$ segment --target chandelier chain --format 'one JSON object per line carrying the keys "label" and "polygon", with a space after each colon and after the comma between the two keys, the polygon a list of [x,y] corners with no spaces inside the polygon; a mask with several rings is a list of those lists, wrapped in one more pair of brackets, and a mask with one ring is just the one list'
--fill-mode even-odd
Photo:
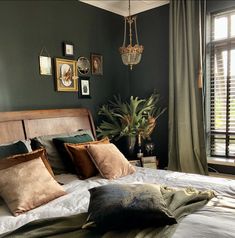
{"label": "chandelier chain", "polygon": [[135,26],[135,30],[136,40],[137,45],[139,45],[138,36],[137,30],[136,17],[134,21]]}
{"label": "chandelier chain", "polygon": [[132,24],[132,19],[130,19],[128,20],[129,26],[129,40],[131,47],[132,45],[132,30],[131,26]]}
{"label": "chandelier chain", "polygon": [[125,47],[126,43],[126,21],[127,21],[125,17],[124,22],[125,20],[124,27],[124,36],[123,43],[123,47]]}

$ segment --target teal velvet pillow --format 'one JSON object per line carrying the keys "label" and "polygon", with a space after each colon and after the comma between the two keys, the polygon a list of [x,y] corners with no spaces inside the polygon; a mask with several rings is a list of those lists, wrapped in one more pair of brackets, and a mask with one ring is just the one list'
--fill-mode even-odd
{"label": "teal velvet pillow", "polygon": [[87,222],[83,227],[84,228],[94,227],[102,232],[112,230],[122,230],[134,228],[159,227],[176,223],[176,220],[168,209],[161,193],[160,186],[152,184],[111,184],[93,188],[89,190],[91,196],[88,211],[89,214]]}
{"label": "teal velvet pillow", "polygon": [[4,145],[0,146],[0,159],[5,158],[9,156],[15,155],[18,154],[22,154],[27,153],[29,152],[26,146],[22,141],[18,141],[18,142],[12,144]]}
{"label": "teal velvet pillow", "polygon": [[31,145],[33,150],[43,147],[46,149],[49,162],[52,168],[55,175],[66,173],[68,173],[67,169],[65,166],[60,154],[57,149],[52,140],[54,139],[52,138],[72,137],[77,135],[81,135],[86,134],[88,135],[94,140],[92,133],[90,130],[79,130],[74,132],[68,133],[58,134],[42,136],[37,137],[31,140]]}
{"label": "teal velvet pillow", "polygon": [[53,140],[52,140],[58,151],[60,155],[66,169],[68,173],[76,173],[75,168],[71,159],[64,145],[64,143],[71,143],[76,144],[93,141],[93,139],[90,135],[86,134],[81,134],[83,135],[77,135],[69,137],[65,137],[53,138]]}

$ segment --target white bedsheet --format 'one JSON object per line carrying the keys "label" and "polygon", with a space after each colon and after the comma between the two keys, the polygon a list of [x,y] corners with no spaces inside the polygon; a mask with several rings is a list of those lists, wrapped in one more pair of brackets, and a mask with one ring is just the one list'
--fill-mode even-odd
{"label": "white bedsheet", "polygon": [[235,180],[216,178],[198,175],[181,173],[162,170],[158,170],[143,168],[138,168],[136,173],[113,181],[109,181],[100,177],[95,177],[85,180],[78,180],[75,175],[67,174],[56,176],[57,181],[64,183],[64,188],[68,194],[52,201],[47,204],[30,211],[15,218],[9,211],[5,205],[0,205],[0,234],[13,230],[31,221],[43,218],[66,216],[88,211],[89,195],[88,189],[93,187],[111,183],[158,183],[173,187],[182,187],[191,186],[200,189],[213,189],[216,193],[220,194],[219,198],[214,198],[204,207],[192,214],[185,217],[177,227],[173,237],[178,238],[205,237],[210,238],[235,237]]}

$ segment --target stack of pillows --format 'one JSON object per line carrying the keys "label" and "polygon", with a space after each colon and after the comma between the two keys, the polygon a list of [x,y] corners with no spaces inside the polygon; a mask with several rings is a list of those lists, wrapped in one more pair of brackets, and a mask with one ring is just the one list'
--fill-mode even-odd
{"label": "stack of pillows", "polygon": [[48,136],[41,136],[36,138],[31,141],[31,145],[34,150],[32,151],[29,145],[29,141],[21,141],[10,144],[0,146],[0,195],[4,200],[15,217],[16,216],[66,194],[62,186],[58,184],[54,178],[54,175],[65,173],[76,173],[80,179],[86,179],[100,173],[103,178],[110,179],[114,179],[134,173],[135,169],[117,148],[105,138],[99,141],[95,141],[90,130],[81,130],[74,133]]}

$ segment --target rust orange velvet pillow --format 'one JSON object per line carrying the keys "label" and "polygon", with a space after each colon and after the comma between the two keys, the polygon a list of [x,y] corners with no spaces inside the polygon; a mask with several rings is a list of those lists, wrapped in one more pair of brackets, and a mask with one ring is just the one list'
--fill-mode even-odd
{"label": "rust orange velvet pillow", "polygon": [[24,162],[40,157],[50,174],[54,177],[54,174],[50,165],[47,159],[46,149],[42,148],[28,153],[10,156],[0,160],[0,170],[8,168],[18,164]]}
{"label": "rust orange velvet pillow", "polygon": [[75,167],[76,172],[79,178],[84,179],[94,176],[98,174],[98,170],[97,170],[88,153],[85,147],[91,144],[105,144],[109,143],[109,139],[107,138],[105,138],[99,141],[93,141],[84,143],[74,144],[66,143],[64,144],[66,149],[68,152],[72,160]]}
{"label": "rust orange velvet pillow", "polygon": [[90,156],[96,167],[104,178],[111,179],[115,179],[131,174],[135,172],[135,169],[124,156],[118,149],[114,144],[110,143],[108,144],[91,144],[86,147],[87,150]]}

